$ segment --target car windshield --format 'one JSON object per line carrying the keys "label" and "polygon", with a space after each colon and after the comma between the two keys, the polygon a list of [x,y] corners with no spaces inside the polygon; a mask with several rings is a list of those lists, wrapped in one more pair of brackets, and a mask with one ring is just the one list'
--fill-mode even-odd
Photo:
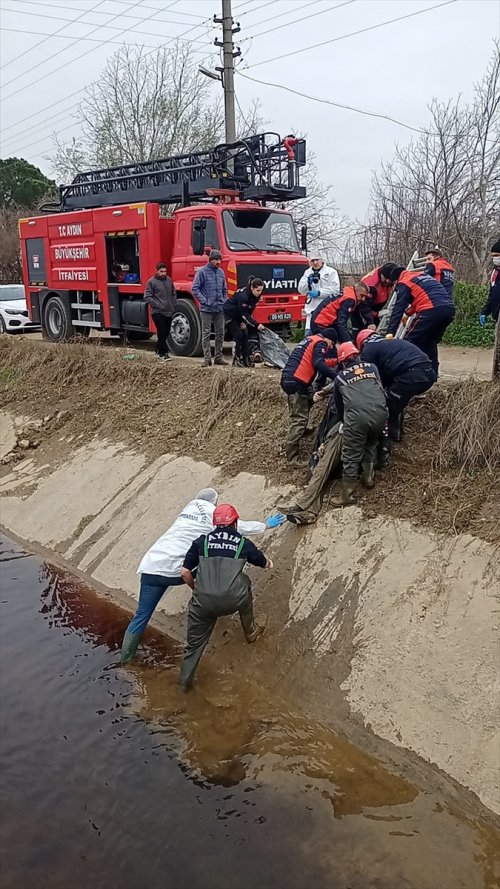
{"label": "car windshield", "polygon": [[0,301],[20,301],[25,299],[25,291],[23,285],[14,285],[10,286],[0,286]]}
{"label": "car windshield", "polygon": [[289,252],[300,252],[298,245],[294,224],[290,215],[265,209],[253,210],[224,210],[223,215],[224,228],[228,248],[237,251],[245,251],[252,250],[274,252],[282,251]]}

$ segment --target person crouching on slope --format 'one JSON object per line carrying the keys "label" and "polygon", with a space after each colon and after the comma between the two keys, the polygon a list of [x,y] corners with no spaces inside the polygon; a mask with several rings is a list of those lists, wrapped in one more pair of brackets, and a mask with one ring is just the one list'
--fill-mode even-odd
{"label": "person crouching on slope", "polygon": [[193,591],[188,610],[187,642],[180,673],[180,684],[186,689],[191,686],[199,661],[214,629],[218,617],[238,613],[247,643],[253,643],[263,633],[268,620],[264,614],[258,623],[254,619],[252,591],[250,577],[243,571],[247,563],[267,570],[273,567],[272,561],[252,543],[240,534],[237,527],[239,517],[235,508],[229,504],[222,504],[214,510],[213,519],[215,529],[206,535],[202,535],[194,541],[186,554],[181,572],[184,581]]}
{"label": "person crouching on slope", "polygon": [[288,398],[289,416],[289,429],[285,449],[288,462],[297,467],[302,467],[299,456],[300,441],[306,432],[309,415],[313,400],[312,383],[317,375],[333,379],[336,373],[335,367],[337,363],[335,344],[335,330],[325,329],[322,335],[312,335],[304,338],[293,350],[282,372],[280,384]]}
{"label": "person crouching on slope", "polygon": [[333,391],[333,397],[338,415],[343,424],[342,435],[342,491],[340,497],[330,502],[335,508],[355,503],[360,465],[362,468],[361,482],[367,487],[373,487],[375,482],[374,473],[378,442],[388,417],[386,399],[378,371],[376,365],[360,360],[358,350],[353,343],[339,344],[337,349],[338,361],[343,366],[336,376]]}

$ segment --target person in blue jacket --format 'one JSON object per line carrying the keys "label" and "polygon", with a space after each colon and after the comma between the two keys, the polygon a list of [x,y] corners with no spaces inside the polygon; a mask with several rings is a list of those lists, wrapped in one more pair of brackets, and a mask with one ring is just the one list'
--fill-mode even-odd
{"label": "person in blue jacket", "polygon": [[225,327],[223,306],[227,298],[227,286],[224,272],[221,267],[222,257],[220,251],[212,250],[209,255],[207,264],[197,270],[193,284],[192,291],[199,304],[202,323],[202,343],[204,356],[203,367],[212,366],[211,344],[212,325],[215,332],[215,346],[214,365],[226,365],[227,363],[223,357],[223,348]]}

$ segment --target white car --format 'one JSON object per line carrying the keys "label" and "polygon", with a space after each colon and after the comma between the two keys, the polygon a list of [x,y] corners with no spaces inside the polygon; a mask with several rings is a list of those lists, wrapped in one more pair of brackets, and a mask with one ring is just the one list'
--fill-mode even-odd
{"label": "white car", "polygon": [[12,333],[16,331],[25,331],[28,329],[36,329],[40,325],[33,324],[29,317],[26,303],[24,286],[19,284],[11,285],[0,285],[0,334],[8,332]]}

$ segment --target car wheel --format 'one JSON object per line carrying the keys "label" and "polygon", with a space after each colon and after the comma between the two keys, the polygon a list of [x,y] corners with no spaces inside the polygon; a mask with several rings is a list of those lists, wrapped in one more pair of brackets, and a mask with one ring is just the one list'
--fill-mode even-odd
{"label": "car wheel", "polygon": [[6,328],[6,324],[4,319],[2,315],[0,313],[0,335],[3,334],[7,332]]}
{"label": "car wheel", "polygon": [[172,352],[176,355],[187,357],[198,356],[202,354],[201,343],[201,321],[200,316],[193,302],[184,298],[178,299],[175,311],[172,320],[171,330],[168,342]]}
{"label": "car wheel", "polygon": [[44,304],[43,311],[43,326],[47,339],[56,342],[62,342],[69,339],[74,336],[75,330],[72,323],[70,304],[59,296],[54,295],[48,298]]}

